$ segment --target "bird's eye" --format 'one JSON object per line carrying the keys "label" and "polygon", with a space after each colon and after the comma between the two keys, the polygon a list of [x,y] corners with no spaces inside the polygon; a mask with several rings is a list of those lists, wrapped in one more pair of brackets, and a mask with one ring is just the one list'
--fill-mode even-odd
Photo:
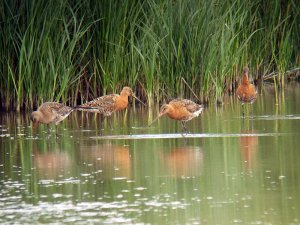
{"label": "bird's eye", "polygon": [[164,105],[161,109],[161,113],[165,113],[166,111],[166,107]]}
{"label": "bird's eye", "polygon": [[34,116],[31,116],[30,119],[32,122],[35,122],[36,120]]}

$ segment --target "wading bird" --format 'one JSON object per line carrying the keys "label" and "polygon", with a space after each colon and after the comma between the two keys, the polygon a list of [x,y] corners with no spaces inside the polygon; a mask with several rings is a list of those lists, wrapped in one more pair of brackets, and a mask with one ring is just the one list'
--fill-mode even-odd
{"label": "wading bird", "polygon": [[257,92],[255,86],[252,84],[250,82],[248,78],[249,69],[246,66],[243,71],[243,74],[241,82],[236,91],[237,96],[238,98],[242,103],[242,114],[244,119],[244,104],[247,103],[248,103],[252,104],[257,98]]}
{"label": "wading bird", "polygon": [[175,99],[166,104],[162,105],[160,109],[159,115],[155,118],[149,126],[150,126],[158,119],[162,116],[166,114],[167,114],[169,118],[179,121],[181,121],[182,125],[182,129],[183,133],[187,133],[186,122],[200,115],[204,108],[203,105],[201,105],[197,104],[190,100],[186,99]]}
{"label": "wading bird", "polygon": [[[38,127],[39,123],[46,124],[48,128],[48,133],[50,136],[50,129],[49,124],[53,124],[57,125],[68,116],[70,113],[76,109],[80,108],[80,106],[70,107],[71,106],[66,106],[60,103],[54,102],[45,102],[35,111],[31,113],[30,119],[31,119],[34,131],[37,127]],[[57,129],[56,125],[56,137],[58,137]]]}
{"label": "wading bird", "polygon": [[141,100],[137,98],[130,87],[124,87],[121,92],[120,94],[115,94],[105,95],[93,100],[83,104],[79,106],[78,110],[83,111],[91,112],[95,113],[99,113],[105,117],[109,117],[112,113],[123,110],[128,106],[128,97],[131,96],[138,100],[138,101],[144,105],[145,105]]}
{"label": "wading bird", "polygon": [[[67,106],[64,105],[60,103],[54,102],[44,102],[37,110],[37,111],[32,112],[30,118],[33,124],[33,129],[35,129],[38,127],[39,123],[46,124],[48,128],[48,134],[50,134],[50,129],[49,124],[53,124],[57,125],[69,115],[74,109],[74,108]],[[56,125],[56,138],[57,136],[57,127]]]}

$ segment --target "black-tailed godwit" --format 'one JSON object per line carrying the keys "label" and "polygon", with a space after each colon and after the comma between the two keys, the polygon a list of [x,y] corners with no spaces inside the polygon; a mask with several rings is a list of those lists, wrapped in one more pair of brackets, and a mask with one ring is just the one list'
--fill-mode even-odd
{"label": "black-tailed godwit", "polygon": [[40,123],[45,124],[47,125],[48,129],[48,134],[50,134],[50,129],[49,124],[55,124],[56,126],[56,138],[58,134],[57,131],[57,125],[63,120],[73,111],[76,109],[80,108],[80,106],[70,107],[71,106],[66,106],[60,103],[54,102],[45,102],[35,111],[31,113],[30,119],[31,119],[34,131],[37,128]]}
{"label": "black-tailed godwit", "polygon": [[77,109],[80,111],[84,111],[96,113],[99,113],[105,117],[109,117],[110,116],[115,112],[124,110],[128,105],[128,97],[131,96],[138,100],[138,101],[144,105],[145,105],[141,100],[137,98],[130,87],[124,87],[120,93],[121,94],[113,94],[105,95],[91,101],[85,103],[79,106],[81,108]]}
{"label": "black-tailed godwit", "polygon": [[257,92],[255,86],[252,84],[250,82],[248,78],[249,70],[246,66],[243,71],[243,74],[241,82],[236,91],[237,96],[238,98],[242,103],[242,114],[244,119],[244,105],[245,103],[249,103],[252,104],[257,98]]}
{"label": "black-tailed godwit", "polygon": [[157,119],[166,114],[167,114],[169,118],[179,121],[181,121],[182,125],[182,131],[186,133],[187,132],[186,123],[188,121],[194,118],[199,116],[202,112],[204,108],[203,105],[196,104],[196,103],[190,100],[186,99],[182,99],[178,98],[171,101],[167,104],[162,105],[160,109],[159,115],[155,118],[149,126],[154,123]]}

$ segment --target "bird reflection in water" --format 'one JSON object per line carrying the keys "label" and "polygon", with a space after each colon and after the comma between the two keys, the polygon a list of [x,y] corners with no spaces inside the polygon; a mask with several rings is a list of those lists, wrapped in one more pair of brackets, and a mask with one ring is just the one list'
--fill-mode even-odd
{"label": "bird reflection in water", "polygon": [[244,164],[245,168],[248,172],[252,172],[255,164],[256,155],[258,143],[258,136],[253,135],[252,137],[251,134],[255,134],[257,132],[254,130],[245,130],[240,133],[245,134],[249,134],[249,136],[242,136],[241,135],[239,145],[240,143],[240,149]]}
{"label": "bird reflection in water", "polygon": [[110,143],[106,143],[108,144],[103,144],[91,146],[80,146],[79,156],[81,163],[85,164],[95,171],[98,171],[97,176],[99,179],[106,178],[127,178],[127,179],[131,177],[131,158],[129,148],[125,146],[120,145],[113,145]]}
{"label": "bird reflection in water", "polygon": [[66,152],[60,150],[59,148],[55,147],[52,149],[48,146],[45,152],[45,146],[41,147],[38,147],[36,143],[34,143],[33,147],[33,151],[34,157],[33,155],[34,164],[40,179],[47,179],[56,180],[68,173],[70,173],[70,171],[72,167],[72,161],[69,154]]}
{"label": "bird reflection in water", "polygon": [[201,147],[187,146],[185,147],[179,147],[174,149],[169,152],[166,152],[163,156],[163,161],[167,172],[170,176],[177,177],[196,177],[200,176],[202,172],[203,162],[203,153]]}

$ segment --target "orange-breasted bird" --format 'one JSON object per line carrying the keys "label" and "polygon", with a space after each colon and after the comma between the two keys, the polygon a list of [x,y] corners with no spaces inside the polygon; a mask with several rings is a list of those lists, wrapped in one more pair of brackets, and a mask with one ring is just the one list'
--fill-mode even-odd
{"label": "orange-breasted bird", "polygon": [[187,132],[186,123],[188,121],[194,118],[194,117],[198,117],[202,112],[204,108],[203,105],[196,104],[196,103],[190,100],[186,99],[182,99],[178,98],[171,101],[167,104],[162,105],[160,109],[159,115],[155,118],[149,126],[151,125],[158,119],[162,116],[166,114],[167,114],[169,118],[179,121],[181,121],[182,127],[182,131],[186,133]]}
{"label": "orange-breasted bird", "polygon": [[250,83],[248,76],[249,72],[249,70],[246,66],[243,71],[243,75],[241,81],[241,82],[236,91],[236,94],[238,98],[242,103],[242,114],[244,119],[244,105],[245,103],[249,103],[252,104],[257,98],[257,91],[254,85]]}
{"label": "orange-breasted bird", "polygon": [[85,103],[79,106],[78,110],[80,111],[84,111],[96,113],[99,113],[105,117],[109,117],[110,116],[115,112],[123,110],[127,108],[128,104],[128,97],[131,96],[138,100],[138,101],[144,105],[145,105],[141,100],[137,98],[130,87],[124,87],[121,92],[120,94],[111,94],[102,96],[95,99],[91,101]]}

